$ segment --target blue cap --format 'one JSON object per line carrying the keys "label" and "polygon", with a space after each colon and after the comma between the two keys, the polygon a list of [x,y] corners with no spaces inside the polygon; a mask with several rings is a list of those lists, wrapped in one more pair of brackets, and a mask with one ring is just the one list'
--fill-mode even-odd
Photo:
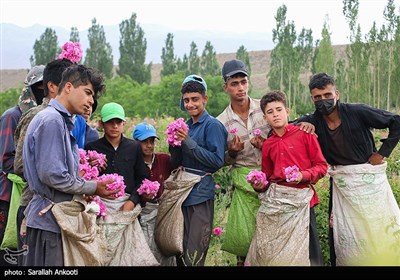
{"label": "blue cap", "polygon": [[156,130],[151,124],[144,122],[142,122],[136,126],[133,132],[133,138],[136,140],[143,141],[147,139],[147,138],[154,137],[159,139],[159,137],[157,135]]}
{"label": "blue cap", "polygon": [[[207,91],[207,85],[205,81],[202,77],[198,75],[193,74],[188,76],[184,79],[184,80],[182,84],[183,85],[191,81],[192,81],[196,82],[200,84],[204,87],[205,91]],[[183,100],[182,95],[180,103],[180,107],[182,111],[185,111],[185,109]]]}

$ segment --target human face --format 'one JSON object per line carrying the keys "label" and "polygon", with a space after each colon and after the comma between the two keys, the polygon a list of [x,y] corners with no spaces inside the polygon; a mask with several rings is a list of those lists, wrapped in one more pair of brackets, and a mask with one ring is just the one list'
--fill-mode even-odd
{"label": "human face", "polygon": [[155,137],[150,137],[142,141],[140,141],[140,143],[144,157],[149,157],[149,158],[153,155],[155,146]]}
{"label": "human face", "polygon": [[274,101],[274,102],[267,103],[266,108],[265,106],[264,118],[268,123],[274,130],[280,130],[285,128],[285,127],[288,123],[289,109],[285,107],[283,103],[278,101]]}
{"label": "human face", "polygon": [[83,116],[86,121],[86,123],[89,119],[92,113],[92,107],[90,107],[89,110],[85,111],[82,116]]}
{"label": "human face", "polygon": [[241,101],[248,98],[248,79],[245,75],[245,77],[238,77],[230,78],[225,82],[224,87],[224,91],[225,91],[230,95],[230,99],[236,101]]}
{"label": "human face", "polygon": [[197,92],[191,92],[189,93],[184,93],[182,97],[184,104],[186,110],[195,122],[196,121],[200,118],[205,109],[206,104],[208,100],[208,96]]}
{"label": "human face", "polygon": [[115,118],[105,122],[101,122],[101,124],[104,130],[104,133],[107,139],[111,139],[118,138],[122,135],[125,122],[123,120],[116,118]]}
{"label": "human face", "polygon": [[91,108],[94,102],[94,92],[92,84],[90,83],[86,85],[81,85],[75,88],[72,84],[68,82],[65,85],[64,91],[65,89],[68,93],[68,101],[70,109],[72,109],[68,111],[72,114],[79,114],[83,116],[86,113],[91,110]]}
{"label": "human face", "polygon": [[339,93],[333,85],[329,84],[323,89],[320,89],[316,88],[312,89],[311,94],[311,98],[314,103],[315,106],[317,111],[324,115],[329,115],[334,111],[336,107],[337,101],[339,98]]}
{"label": "human face", "polygon": [[315,88],[311,90],[311,98],[313,102],[315,102],[324,99],[332,99],[334,98],[338,100],[339,98],[339,93],[333,85],[329,84],[323,89],[321,89]]}

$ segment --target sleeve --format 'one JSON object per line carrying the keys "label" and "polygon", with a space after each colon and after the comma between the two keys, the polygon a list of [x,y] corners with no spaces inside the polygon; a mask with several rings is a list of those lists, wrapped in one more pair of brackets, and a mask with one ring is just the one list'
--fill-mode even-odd
{"label": "sleeve", "polygon": [[362,104],[358,113],[361,117],[365,124],[367,128],[384,129],[388,128],[389,132],[387,139],[382,139],[382,144],[378,152],[381,155],[385,157],[389,157],[393,150],[399,142],[400,138],[400,115],[396,114],[383,110],[371,107],[367,105]]}
{"label": "sleeve", "polygon": [[14,133],[16,129],[18,122],[19,118],[14,114],[10,111],[8,111],[2,117],[0,121],[0,161],[1,159],[0,166],[1,170],[6,173],[13,173],[14,171],[15,145],[14,142]]}
{"label": "sleeve", "polygon": [[325,176],[328,170],[328,166],[326,161],[323,155],[318,141],[316,136],[304,133],[302,133],[304,140],[304,142],[307,146],[311,167],[307,169],[301,171],[303,177],[301,183],[309,183],[314,184],[318,182],[318,180]]}
{"label": "sleeve", "polygon": [[[52,119],[47,119],[35,129],[33,136],[34,138],[36,165],[37,170],[40,181],[49,186],[62,192],[73,194],[93,194],[96,189],[96,184],[92,182],[85,183],[83,179],[77,176],[77,172],[73,174],[70,173],[70,169],[66,160],[68,157],[69,150],[65,143],[65,124],[54,118]],[[28,145],[32,145],[32,143],[28,143]]]}
{"label": "sleeve", "polygon": [[135,183],[134,190],[133,190],[129,199],[135,203],[135,205],[139,203],[140,203],[141,200],[139,195],[137,191],[144,179],[150,179],[149,172],[148,174],[148,169],[144,161],[143,153],[142,152],[141,147],[138,143],[134,143],[136,144],[136,150],[135,152],[137,156],[136,155],[135,167],[134,165]]}
{"label": "sleeve", "polygon": [[23,177],[23,149],[24,141],[29,123],[30,123],[34,115],[26,115],[24,114],[20,120],[14,135],[15,145],[16,149],[14,163],[14,173],[20,176]]}
{"label": "sleeve", "polygon": [[224,160],[227,140],[227,132],[224,126],[219,122],[211,122],[205,129],[205,133],[207,141],[206,148],[200,146],[193,140],[189,136],[184,140],[182,144],[182,148],[187,152],[192,154],[196,160],[200,162],[204,165],[212,168],[217,169],[221,168],[224,164]]}

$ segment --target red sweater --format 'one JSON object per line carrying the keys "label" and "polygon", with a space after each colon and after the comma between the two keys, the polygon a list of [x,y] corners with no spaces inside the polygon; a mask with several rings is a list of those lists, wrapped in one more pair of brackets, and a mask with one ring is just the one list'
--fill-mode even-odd
{"label": "red sweater", "polygon": [[[319,203],[317,194],[313,186],[318,180],[326,175],[328,167],[325,159],[322,153],[316,136],[300,130],[299,127],[292,124],[288,124],[285,129],[285,133],[280,137],[273,131],[271,136],[264,142],[262,149],[262,170],[266,175],[269,182],[273,182],[290,187],[303,188],[311,186],[313,190],[314,194],[310,202],[310,208]],[[298,166],[303,176],[302,180],[299,184],[287,183],[284,171],[285,168],[294,165]]]}
{"label": "red sweater", "polygon": [[155,199],[159,198],[163,192],[164,186],[163,187],[163,182],[168,178],[172,170],[172,168],[170,162],[170,155],[166,153],[155,153],[155,157],[151,170],[149,168],[150,180],[153,181],[157,181],[161,184],[160,185],[157,195]]}

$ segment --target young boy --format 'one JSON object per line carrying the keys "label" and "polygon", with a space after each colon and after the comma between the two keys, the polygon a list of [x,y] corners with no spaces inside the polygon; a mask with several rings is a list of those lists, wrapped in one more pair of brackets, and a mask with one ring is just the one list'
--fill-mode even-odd
{"label": "young boy", "polygon": [[[289,110],[287,107],[285,94],[279,91],[272,91],[263,96],[260,102],[260,106],[264,114],[264,118],[273,129],[272,134],[264,143],[262,147],[262,170],[266,175],[268,181],[267,185],[252,182],[253,188],[260,193],[261,205],[257,217],[256,232],[249,250],[249,254],[245,261],[248,265],[323,265],[321,251],[316,226],[315,216],[313,207],[319,203],[318,197],[313,185],[321,178],[325,176],[328,168],[315,135],[302,132],[299,127],[288,123]],[[295,171],[289,180],[286,175],[285,168],[297,166],[299,171]]]}
{"label": "young boy", "polygon": [[182,146],[169,146],[173,167],[183,166],[189,172],[202,176],[201,182],[196,183],[182,205],[182,209],[184,220],[183,257],[176,260],[179,267],[183,265],[190,266],[194,265],[203,266],[205,261],[209,245],[212,228],[214,212],[214,206],[215,184],[212,174],[221,168],[224,164],[224,155],[228,134],[225,128],[220,121],[219,121],[207,113],[206,106],[208,99],[206,83],[203,78],[197,75],[189,75],[184,80],[181,89],[181,99],[180,108],[185,111],[190,115],[190,119],[186,122],[190,130],[181,127],[176,135],[178,141],[182,141]]}
{"label": "young boy", "polygon": [[63,249],[60,228],[51,210],[52,204],[65,201],[71,201],[74,194],[98,195],[102,197],[109,198],[120,190],[107,190],[106,185],[114,181],[85,181],[78,176],[78,147],[70,133],[73,127],[72,114],[83,114],[93,103],[105,89],[104,78],[97,70],[81,65],[71,65],[63,73],[57,96],[49,102],[48,106],[37,114],[29,124],[23,146],[23,157],[24,175],[34,195],[25,211],[27,226],[26,243],[28,247],[28,253],[24,260],[23,266],[64,266]]}
{"label": "young boy", "polygon": [[144,162],[143,156],[140,144],[136,141],[125,137],[123,133],[125,121],[125,113],[123,108],[119,103],[111,102],[103,105],[100,114],[101,119],[98,124],[104,129],[104,136],[97,140],[89,143],[85,145],[85,150],[93,150],[106,155],[107,161],[107,167],[99,175],[116,173],[123,176],[126,187],[125,192],[131,195],[128,200],[124,203],[121,209],[123,211],[129,211],[133,210],[140,200],[137,190],[142,183],[143,179],[148,178],[147,168]]}
{"label": "young boy", "polygon": [[141,194],[142,208],[140,215],[140,223],[144,234],[151,250],[161,266],[176,266],[176,261],[175,256],[168,257],[162,254],[157,245],[154,238],[155,223],[159,207],[159,201],[164,189],[164,182],[170,175],[172,171],[172,167],[169,153],[155,152],[156,138],[159,139],[155,127],[149,123],[143,122],[136,126],[133,132],[133,138],[139,142],[143,153],[144,161],[147,167],[150,178],[150,181],[156,181],[160,184],[158,192],[154,198],[150,195],[146,194]]}

